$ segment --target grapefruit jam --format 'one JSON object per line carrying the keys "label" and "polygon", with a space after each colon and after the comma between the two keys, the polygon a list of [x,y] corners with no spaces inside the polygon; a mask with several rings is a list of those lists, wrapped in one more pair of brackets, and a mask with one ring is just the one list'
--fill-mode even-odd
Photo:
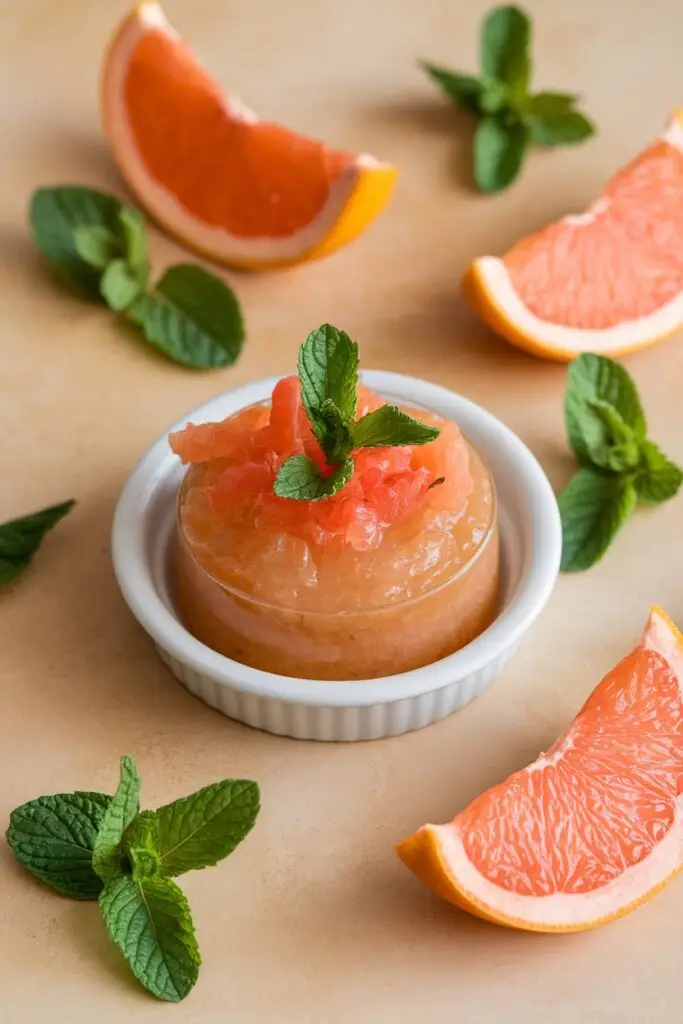
{"label": "grapefruit jam", "polygon": [[[354,454],[355,476],[337,495],[313,503],[276,497],[272,485],[280,465],[293,454],[306,453],[323,467],[325,462],[300,401],[298,380],[293,376],[277,383],[270,405],[252,406],[217,424],[191,425],[170,437],[171,448],[190,465],[179,494],[174,566],[175,595],[183,621],[194,636],[218,652],[247,665],[283,675],[323,680],[373,678],[419,668],[459,649],[480,634],[495,618],[499,586],[499,544],[494,485],[489,471],[455,424],[418,408],[405,411],[440,430],[438,439],[423,446],[364,449]],[[362,386],[359,390],[359,417],[385,403]]]}

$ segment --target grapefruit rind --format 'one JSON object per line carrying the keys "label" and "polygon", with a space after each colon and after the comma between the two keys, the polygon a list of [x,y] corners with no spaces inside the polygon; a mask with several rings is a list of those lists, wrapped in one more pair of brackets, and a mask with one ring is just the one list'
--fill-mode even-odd
{"label": "grapefruit rind", "polygon": [[[588,930],[623,916],[647,900],[666,885],[683,868],[683,793],[677,797],[674,820],[666,835],[642,861],[629,867],[607,884],[589,893],[555,893],[538,897],[515,893],[496,885],[482,875],[468,857],[456,821],[445,825],[427,824],[395,847],[399,857],[425,884],[443,898],[478,917],[510,928],[543,932],[568,932]],[[654,606],[641,641],[644,647],[659,654],[676,675],[683,700],[683,636],[665,612]]]}
{"label": "grapefruit rind", "polygon": [[[130,58],[137,45],[149,32],[160,31],[175,39],[179,36],[168,22],[160,6],[153,0],[143,0],[126,17],[111,41],[105,59],[101,83],[101,101],[104,130],[116,161],[130,188],[149,213],[170,233],[206,257],[243,269],[275,269],[325,257],[352,241],[365,230],[386,205],[394,189],[397,173],[394,167],[365,154],[357,156],[355,162],[345,167],[330,184],[328,198],[319,212],[307,225],[282,238],[257,237],[243,238],[225,229],[205,224],[182,207],[172,193],[150,175],[141,158],[129,125],[124,99],[124,83]],[[231,119],[247,124],[258,123],[258,116],[235,97],[224,97],[225,112]]]}
{"label": "grapefruit rind", "polygon": [[[514,287],[503,258],[486,256],[474,260],[462,280],[463,292],[474,311],[495,332],[516,346],[532,354],[553,360],[566,362],[587,351],[618,357],[653,344],[671,335],[683,325],[683,291],[650,315],[600,329],[582,329],[549,322],[535,315],[521,299]],[[675,112],[661,140],[683,153],[683,107]],[[590,208],[580,217],[593,218]],[[576,220],[576,215],[570,215],[566,220]]]}

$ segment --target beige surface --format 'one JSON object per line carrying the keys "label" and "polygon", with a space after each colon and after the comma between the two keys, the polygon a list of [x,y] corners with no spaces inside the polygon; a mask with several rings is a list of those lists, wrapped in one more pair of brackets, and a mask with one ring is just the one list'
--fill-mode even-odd
{"label": "beige surface", "polygon": [[[396,201],[371,233],[348,251],[314,267],[261,277],[230,276],[244,303],[251,338],[237,369],[197,376],[162,361],[123,334],[107,311],[80,304],[47,277],[28,241],[24,216],[29,193],[38,184],[74,181],[121,189],[98,132],[95,83],[105,37],[126,5],[117,0],[0,0],[0,240],[1,520],[74,495],[79,508],[49,540],[31,572],[0,599],[0,824],[14,806],[45,791],[113,787],[120,752],[137,757],[148,805],[158,804],[225,775],[251,775],[263,785],[263,813],[249,841],[220,868],[186,877],[204,959],[197,989],[179,1008],[156,1003],[134,984],[105,935],[94,906],[63,900],[24,875],[0,843],[0,1018],[4,1024],[33,1024],[45,1020],[114,1024],[154,1021],[304,1024],[543,1021],[559,1024],[679,1021],[683,956],[683,881],[632,916],[597,933],[555,938],[498,931],[433,899],[397,862],[391,843],[425,820],[444,820],[484,787],[535,755],[567,721],[597,679],[627,648],[656,599],[683,623],[682,501],[637,516],[602,567],[561,581],[547,610],[498,685],[463,713],[419,734],[360,746],[313,745],[253,733],[197,703],[172,680],[122,603],[109,565],[109,531],[116,496],[136,459],[168,422],[221,389],[292,366],[297,347],[309,329],[328,319],[361,340],[364,365],[415,373],[450,386],[489,406],[530,444],[557,485],[569,472],[560,410],[564,370],[513,351],[474,321],[457,293],[457,280],[472,255],[503,251],[519,234],[589,201],[607,174],[649,138],[681,95],[680,58],[683,10],[677,0],[535,0],[538,84],[584,91],[602,134],[585,148],[533,155],[523,181],[501,198],[483,199],[468,191],[464,135],[413,63],[417,55],[471,67],[482,0],[251,0],[168,0],[167,11],[220,77],[264,113],[344,145],[368,149],[402,166]],[[683,461],[683,336],[627,361],[642,387],[655,439]],[[159,267],[186,254],[155,232],[152,252]]]}

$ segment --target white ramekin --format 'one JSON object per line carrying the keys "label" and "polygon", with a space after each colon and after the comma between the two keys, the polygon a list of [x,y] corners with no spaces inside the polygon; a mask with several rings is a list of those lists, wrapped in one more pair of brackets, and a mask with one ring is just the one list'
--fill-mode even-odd
{"label": "white ramekin", "polygon": [[[555,496],[541,467],[520,439],[491,414],[467,399],[437,385],[381,370],[363,373],[364,383],[391,400],[419,405],[456,420],[490,467],[496,482],[502,551],[503,585],[500,614],[492,625],[464,649],[421,669],[378,679],[333,682],[291,678],[254,669],[220,655],[199,642],[183,626],[175,612],[168,580],[167,555],[174,525],[176,497],[184,469],[168,447],[167,433],[154,443],[132,473],[119,499],[113,526],[112,549],[115,572],[126,602],[154,642],[162,659],[188,690],[227,716],[274,734],[323,741],[358,741],[393,736],[425,726],[463,707],[491,683],[546,603],[558,575],[561,550],[561,528]],[[268,399],[277,377],[256,382],[218,396],[187,415],[170,429],[178,429],[188,422],[218,421],[248,405]]]}

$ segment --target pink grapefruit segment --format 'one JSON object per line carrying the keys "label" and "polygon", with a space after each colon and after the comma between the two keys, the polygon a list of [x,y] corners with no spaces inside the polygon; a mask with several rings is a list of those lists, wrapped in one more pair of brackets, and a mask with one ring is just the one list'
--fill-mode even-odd
{"label": "pink grapefruit segment", "polygon": [[[318,544],[345,543],[359,551],[378,546],[386,529],[403,516],[419,507],[434,481],[444,476],[437,498],[444,508],[461,509],[470,495],[473,487],[468,449],[457,425],[423,412],[412,410],[413,415],[442,429],[438,439],[422,447],[366,448],[354,454],[355,472],[349,484],[336,495],[319,502],[299,502],[275,497],[272,483],[280,465],[294,454],[308,454],[324,472],[328,469],[320,446],[314,435],[301,400],[298,377],[291,376],[276,383],[269,412],[265,407],[252,407],[220,423],[190,424],[168,438],[172,449],[184,462],[207,465],[207,486],[215,507],[240,500],[258,503],[258,513],[287,532]],[[358,413],[364,415],[384,402],[363,386],[360,390]]]}
{"label": "pink grapefruit segment", "polygon": [[585,350],[615,356],[653,343],[683,326],[683,110],[675,115],[665,133],[610,179],[599,198],[582,214],[570,215],[517,242],[503,258],[487,256],[474,261],[466,275],[463,287],[474,309],[488,325],[511,342],[535,354],[553,359],[569,360]]}
{"label": "pink grapefruit segment", "polygon": [[396,847],[400,857],[426,884],[448,900],[478,916],[506,926],[530,930],[563,932],[587,929],[620,917],[657,892],[683,865],[683,638],[666,614],[656,607],[636,648],[605,677],[587,701],[566,733],[532,764],[482,794],[447,825],[426,825]]}
{"label": "pink grapefruit segment", "polygon": [[387,204],[395,184],[396,169],[367,155],[357,155],[305,137],[276,124],[263,122],[236,97],[223,94],[170,24],[158,3],[147,0],[138,4],[121,23],[109,46],[102,73],[102,114],[105,133],[122,174],[143,205],[169,231],[200,252],[230,265],[254,269],[284,266],[329,255],[361,234]]}

